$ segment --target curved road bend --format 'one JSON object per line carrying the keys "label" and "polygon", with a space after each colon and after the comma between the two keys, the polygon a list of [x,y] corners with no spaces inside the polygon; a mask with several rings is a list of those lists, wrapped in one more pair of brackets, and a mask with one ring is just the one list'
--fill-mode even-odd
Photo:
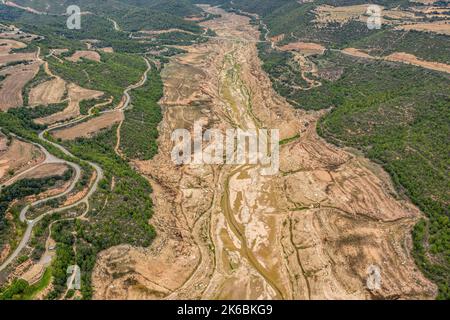
{"label": "curved road bend", "polygon": [[[0,272],[4,270],[20,253],[27,244],[31,236],[34,226],[43,218],[48,215],[56,213],[70,209],[84,203],[88,208],[89,204],[88,199],[97,191],[99,181],[105,176],[102,168],[96,164],[91,162],[87,162],[96,172],[96,179],[92,187],[87,194],[83,198],[71,205],[59,208],[53,209],[43,214],[32,220],[27,220],[26,215],[30,207],[55,199],[62,197],[73,190],[81,176],[81,168],[77,164],[57,158],[51,154],[41,145],[37,143],[32,143],[39,147],[45,155],[46,158],[45,163],[63,163],[72,167],[75,171],[76,175],[71,185],[66,191],[59,195],[39,200],[23,208],[20,214],[20,222],[27,222],[27,228],[19,244],[15,250],[3,263],[0,267]],[[75,156],[62,146],[46,139],[45,134],[52,130],[72,125],[85,119],[87,117],[84,117],[65,123],[54,125],[46,129],[39,133],[39,139],[48,143],[56,147],[69,157],[76,158]],[[144,73],[142,79],[137,83],[126,88],[124,92],[126,99],[120,110],[123,110],[129,106],[131,99],[129,92],[132,90],[142,86],[146,83],[148,73],[151,69],[151,65],[147,58],[144,58],[148,68]],[[108,110],[101,112],[103,113],[115,111],[113,110]],[[20,139],[20,137],[13,135]]]}

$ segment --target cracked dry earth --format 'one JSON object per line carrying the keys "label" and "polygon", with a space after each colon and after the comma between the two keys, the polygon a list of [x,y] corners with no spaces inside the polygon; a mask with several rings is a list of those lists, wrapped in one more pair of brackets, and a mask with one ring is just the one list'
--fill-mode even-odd
{"label": "cracked dry earth", "polygon": [[[422,214],[414,206],[396,195],[386,174],[366,159],[335,147],[318,137],[315,130],[316,122],[323,113],[296,110],[275,93],[266,74],[262,71],[256,47],[259,34],[248,18],[205,6],[209,12],[221,14],[221,18],[205,22],[205,26],[214,30],[218,37],[205,43],[185,48],[188,53],[173,58],[163,71],[165,94],[161,102],[164,108],[164,119],[160,126],[160,152],[152,161],[134,162],[135,167],[153,183],[155,212],[151,222],[157,228],[158,236],[149,248],[118,246],[100,253],[93,276],[96,299],[318,299],[433,298],[437,289],[418,270],[411,255],[411,228]],[[173,146],[170,139],[172,130],[179,128],[193,129],[193,122],[201,119],[207,128],[279,128],[281,140],[301,134],[299,138],[280,147],[280,174],[262,177],[259,165],[175,165],[169,156]],[[369,286],[374,269],[379,271],[381,287]]]}

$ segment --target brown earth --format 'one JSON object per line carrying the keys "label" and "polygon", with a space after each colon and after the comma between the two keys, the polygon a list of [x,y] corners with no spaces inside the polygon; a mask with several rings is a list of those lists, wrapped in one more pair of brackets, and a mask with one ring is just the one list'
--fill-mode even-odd
{"label": "brown earth", "polygon": [[25,174],[21,177],[22,179],[41,178],[53,176],[61,176],[68,170],[68,166],[64,164],[58,163],[50,163],[46,164],[43,164],[39,166],[28,173]]}
{"label": "brown earth", "polygon": [[3,26],[0,33],[0,37],[3,41],[3,38],[16,40],[20,42],[30,42],[34,40],[39,39],[40,37],[36,35],[24,32],[21,30],[12,25],[8,26]]}
{"label": "brown earth", "polygon": [[43,14],[47,14],[44,12],[42,12],[30,7],[22,6],[17,4],[12,1],[4,1],[4,4],[10,6],[22,9],[31,13],[40,15]]}
{"label": "brown earth", "polygon": [[323,54],[326,49],[322,45],[315,43],[297,42],[293,42],[279,47],[280,50],[285,51],[297,51],[304,55],[306,55]]}
{"label": "brown earth", "polygon": [[4,70],[0,71],[0,75],[5,75],[6,79],[1,83],[0,92],[0,111],[7,111],[8,109],[18,107],[23,105],[23,101],[22,92],[25,85],[37,75],[41,62],[37,61],[27,65],[22,64],[14,66],[10,68],[5,68]]}
{"label": "brown earth", "polygon": [[11,247],[10,244],[5,244],[1,250],[0,253],[0,263],[2,263],[9,255],[11,251]]}
{"label": "brown earth", "polygon": [[427,32],[439,33],[440,34],[450,35],[450,21],[434,21],[436,22],[428,23],[424,23],[412,24],[404,25],[396,27],[396,29],[407,30],[407,31],[412,30]]}
{"label": "brown earth", "polygon": [[114,49],[111,47],[106,47],[98,49],[106,53],[114,53]]}
{"label": "brown earth", "polygon": [[[26,170],[44,161],[44,156],[40,150],[35,146],[29,143],[24,142],[16,139],[13,139],[10,146],[6,150],[0,151],[0,182],[4,182],[12,177],[8,173],[10,170],[17,174]],[[3,136],[1,139],[5,139]]]}
{"label": "brown earth", "polygon": [[392,54],[385,57],[386,60],[391,61],[400,62],[414,65],[429,69],[443,72],[450,73],[450,65],[442,63],[426,61],[418,59],[418,58],[411,54],[406,53],[402,52],[397,52]]}
{"label": "brown earth", "polygon": [[39,124],[52,124],[58,122],[64,121],[70,119],[75,118],[80,115],[79,103],[84,100],[88,100],[100,98],[103,94],[103,92],[82,88],[75,84],[71,83],[72,84],[67,85],[68,94],[68,98],[69,102],[67,108],[60,112],[54,114],[47,117],[36,119],[35,122]]}
{"label": "brown earth", "polygon": [[[116,247],[103,251],[99,256],[92,276],[95,299],[282,299],[353,299],[396,298],[406,299],[433,298],[437,288],[419,272],[411,255],[411,228],[422,213],[406,200],[399,200],[386,173],[369,161],[328,144],[316,135],[315,124],[323,112],[307,112],[294,109],[273,90],[268,76],[262,71],[255,43],[259,32],[249,24],[249,18],[204,6],[209,13],[220,14],[221,18],[202,23],[217,33],[220,38],[185,48],[188,53],[174,57],[162,72],[165,87],[163,100],[164,117],[160,127],[159,154],[149,161],[134,161],[134,165],[152,182],[155,213],[151,223],[156,226],[158,235],[150,248]],[[261,165],[174,165],[170,155],[173,146],[171,139],[172,129],[190,128],[195,120],[202,120],[206,127],[222,129],[233,127],[248,128],[279,128],[281,140],[300,134],[300,138],[281,147],[281,169],[278,175],[264,176],[260,175]],[[379,288],[370,284],[373,269],[379,270],[381,281]]]}
{"label": "brown earth", "polygon": [[69,49],[65,48],[62,49],[51,49],[50,52],[53,56],[54,55],[58,56],[69,51]]}
{"label": "brown earth", "polygon": [[429,5],[434,3],[439,1],[437,0],[411,0],[411,2],[413,2]]}
{"label": "brown earth", "polygon": [[384,57],[372,56],[365,52],[359,49],[353,48],[347,48],[340,51],[347,55],[360,58],[373,59],[384,60],[409,64],[428,69],[443,72],[450,73],[450,65],[442,63],[422,60],[419,59],[414,55],[402,52],[396,52]]}
{"label": "brown earth", "polygon": [[68,60],[72,62],[77,62],[82,58],[91,60],[96,62],[100,62],[101,61],[101,57],[99,53],[95,51],[90,51],[84,50],[82,51],[76,51],[71,57],[67,57],[66,60]]}
{"label": "brown earth", "polygon": [[112,127],[115,124],[123,120],[124,116],[122,111],[111,111],[113,112],[108,112],[87,121],[65,129],[53,131],[52,134],[55,138],[59,138],[65,140],[73,140],[79,137],[90,137],[99,131],[105,129]]}

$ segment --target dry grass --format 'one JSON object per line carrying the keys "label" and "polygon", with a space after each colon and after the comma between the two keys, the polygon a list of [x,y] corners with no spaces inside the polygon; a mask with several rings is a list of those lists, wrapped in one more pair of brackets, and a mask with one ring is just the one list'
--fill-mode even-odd
{"label": "dry grass", "polygon": [[[16,139],[13,139],[12,143],[6,150],[0,151],[0,181],[4,182],[12,177],[7,174],[11,171],[17,174],[27,169],[32,167],[41,162],[44,161],[44,156],[37,147],[29,143],[24,142]],[[2,140],[6,139],[5,137],[1,137]]]}
{"label": "dry grass", "polygon": [[302,54],[305,55],[323,54],[326,48],[319,44],[315,43],[298,42],[294,42],[283,46],[279,47],[280,50],[285,51],[297,51]]}
{"label": "dry grass", "polygon": [[115,50],[111,47],[106,47],[98,49],[102,51],[102,52],[109,53],[113,53],[114,51]]}
{"label": "dry grass", "polygon": [[39,166],[31,171],[21,176],[21,179],[42,178],[48,177],[55,176],[55,175],[60,176],[64,174],[68,168],[68,166],[64,164],[58,163],[49,163],[47,164],[43,164]]}

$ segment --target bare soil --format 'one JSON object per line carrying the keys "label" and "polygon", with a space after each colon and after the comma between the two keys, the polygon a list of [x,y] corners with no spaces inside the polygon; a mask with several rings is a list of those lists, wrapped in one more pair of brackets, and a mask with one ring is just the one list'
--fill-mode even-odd
{"label": "bare soil", "polygon": [[36,105],[45,105],[59,103],[62,99],[64,95],[66,89],[65,85],[65,81],[58,77],[51,80],[42,83],[31,89],[29,96],[29,103],[31,106]]}
{"label": "bare soil", "polygon": [[37,75],[41,62],[37,61],[27,65],[21,64],[8,68],[3,69],[5,70],[0,71],[0,75],[5,75],[6,79],[1,83],[0,92],[0,111],[7,111],[8,109],[18,107],[23,105],[23,101],[22,92],[25,85]]}
{"label": "bare soil", "polygon": [[[4,182],[12,177],[8,174],[10,170],[14,175],[24,171],[44,161],[44,156],[40,150],[32,144],[28,143],[15,139],[13,139],[10,145],[5,149],[0,152],[0,182]],[[1,137],[0,140],[6,140],[6,137]]]}
{"label": "bare soil", "polygon": [[326,49],[322,45],[315,43],[298,42],[295,42],[279,47],[280,50],[285,51],[297,51],[304,55],[306,55],[323,54]]}
{"label": "bare soil", "polygon": [[124,116],[122,111],[114,111],[105,113],[99,116],[71,127],[60,130],[53,131],[52,134],[55,138],[59,138],[65,140],[73,140],[79,137],[90,137],[99,131],[104,129],[111,128],[114,124],[118,123],[123,120]]}
{"label": "bare soil", "polygon": [[79,103],[84,100],[87,100],[99,98],[104,94],[100,91],[86,89],[78,86],[78,85],[72,83],[67,85],[68,95],[69,102],[67,108],[60,112],[54,114],[47,117],[36,119],[35,122],[39,124],[52,124],[58,122],[64,121],[70,119],[75,118],[80,115]]}
{"label": "bare soil", "polygon": [[90,51],[85,50],[81,51],[76,51],[71,57],[67,57],[66,59],[72,62],[77,62],[82,58],[91,60],[96,62],[100,62],[101,61],[101,57],[99,53],[95,51]]}
{"label": "bare soil", "polygon": [[386,60],[405,63],[414,65],[429,69],[443,72],[450,73],[450,65],[442,63],[426,61],[418,59],[417,57],[411,54],[406,53],[402,52],[397,52],[385,57]]}
{"label": "bare soil", "polygon": [[[314,126],[323,113],[295,110],[273,90],[269,78],[262,70],[255,44],[260,35],[248,18],[205,6],[209,13],[220,14],[221,18],[202,23],[217,33],[219,38],[187,48],[188,53],[173,57],[162,73],[165,87],[163,100],[164,117],[160,126],[159,154],[149,161],[132,161],[138,170],[152,182],[155,213],[151,223],[156,226],[158,235],[150,248],[114,247],[100,253],[93,273],[94,299],[315,299],[434,298],[437,288],[419,272],[411,255],[410,229],[423,214],[407,200],[399,200],[386,173],[367,160],[330,145],[317,136]],[[281,173],[273,176],[261,176],[261,165],[186,165],[176,166],[169,157],[173,146],[170,138],[173,128],[191,129],[194,120],[200,120],[209,128],[279,128],[281,139],[301,135],[298,139],[281,147]],[[372,265],[381,269],[381,287],[369,290],[367,283]]]}
{"label": "bare soil", "polygon": [[56,163],[49,163],[47,164],[43,164],[39,166],[35,169],[25,174],[20,178],[23,179],[28,179],[35,178],[33,179],[42,178],[53,176],[60,176],[64,174],[68,168],[68,166],[64,164]]}
{"label": "bare soil", "polygon": [[450,21],[434,21],[436,22],[429,23],[425,23],[409,24],[396,27],[397,29],[406,30],[413,30],[426,32],[430,32],[448,35],[450,35]]}

